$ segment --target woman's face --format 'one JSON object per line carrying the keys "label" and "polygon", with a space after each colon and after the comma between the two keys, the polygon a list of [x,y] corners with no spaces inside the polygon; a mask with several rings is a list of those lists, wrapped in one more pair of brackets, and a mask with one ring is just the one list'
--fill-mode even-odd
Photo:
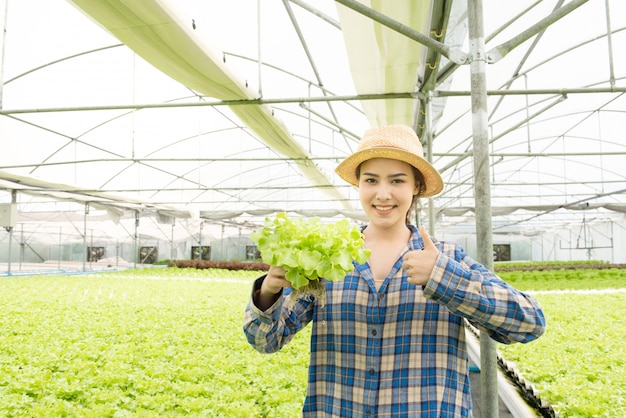
{"label": "woman's face", "polygon": [[399,223],[405,226],[406,216],[411,206],[412,200],[418,189],[412,167],[407,163],[392,159],[377,158],[363,162],[360,167],[359,184],[359,192],[361,204],[372,224],[385,227],[395,226]]}

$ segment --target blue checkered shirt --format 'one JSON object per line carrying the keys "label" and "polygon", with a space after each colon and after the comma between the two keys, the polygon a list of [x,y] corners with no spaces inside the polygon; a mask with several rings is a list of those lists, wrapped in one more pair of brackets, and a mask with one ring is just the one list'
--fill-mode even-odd
{"label": "blue checkered shirt", "polygon": [[[326,301],[322,304],[310,297],[299,298],[295,304],[283,303],[288,292],[264,313],[251,300],[245,311],[244,331],[250,344],[259,352],[270,353],[278,351],[312,321],[311,349],[307,393],[303,408],[303,417],[472,417],[472,410],[464,320],[488,332],[493,339],[502,343],[527,342],[539,337],[545,330],[545,319],[540,306],[532,297],[515,289],[464,253],[462,247],[446,242],[435,242],[440,252],[428,282],[424,287],[409,284],[400,257],[377,292],[368,264],[355,264],[355,269],[341,282],[326,282]],[[416,228],[411,225],[412,237],[405,250],[423,249],[423,242]],[[262,277],[255,282],[253,291],[260,289]]]}

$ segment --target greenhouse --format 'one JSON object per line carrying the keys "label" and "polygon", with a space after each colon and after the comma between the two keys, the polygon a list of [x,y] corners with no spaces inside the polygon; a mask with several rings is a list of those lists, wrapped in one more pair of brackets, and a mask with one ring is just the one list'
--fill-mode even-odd
{"label": "greenhouse", "polygon": [[[466,2],[406,2],[358,12],[357,2],[271,2],[256,4],[232,2],[216,11],[200,2],[186,1],[147,7],[132,6],[116,9],[106,3],[5,1],[0,128],[5,148],[0,169],[4,213],[14,213],[1,240],[0,259],[7,261],[10,237],[12,261],[87,260],[90,247],[129,262],[142,262],[140,253],[157,251],[156,260],[191,258],[194,249],[231,236],[246,236],[269,215],[282,210],[298,215],[362,220],[357,193],[334,174],[334,165],[355,148],[366,127],[400,122],[415,127],[446,183],[444,191],[432,201],[422,201],[420,215],[443,238],[463,238],[472,253],[475,218],[470,65],[454,62],[469,52]],[[624,263],[625,217],[624,124],[624,55],[619,52],[625,35],[621,2],[573,1],[566,6],[546,1],[511,5],[483,2],[485,49],[490,55],[486,67],[488,157],[494,245],[500,259],[523,260],[594,259]],[[439,34],[444,50],[419,42],[422,33]]]}
{"label": "greenhouse", "polygon": [[334,173],[337,164],[356,149],[362,134],[367,128],[395,124],[409,125],[418,133],[428,159],[444,178],[444,189],[439,195],[419,201],[415,223],[427,225],[432,236],[459,243],[472,256],[488,265],[495,261],[523,262],[592,261],[617,265],[626,263],[626,53],[626,3],[619,0],[428,1],[310,0],[208,2],[199,0],[164,1],[0,0],[0,143],[0,276],[25,275],[34,271],[81,272],[163,264],[175,260],[255,261],[260,256],[250,235],[277,213],[332,222],[347,218],[357,226],[367,223],[357,190]]}

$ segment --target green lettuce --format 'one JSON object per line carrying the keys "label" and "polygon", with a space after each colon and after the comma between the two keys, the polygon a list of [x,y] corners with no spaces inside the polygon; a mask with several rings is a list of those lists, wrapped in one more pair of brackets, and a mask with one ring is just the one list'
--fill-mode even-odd
{"label": "green lettuce", "polygon": [[370,250],[363,248],[364,242],[362,234],[358,226],[351,224],[346,218],[334,223],[323,223],[318,217],[308,218],[295,217],[290,219],[284,212],[276,215],[274,219],[266,218],[264,227],[252,233],[251,238],[255,242],[264,262],[271,265],[282,267],[286,272],[286,278],[295,290],[310,285],[310,282],[319,282],[320,278],[332,281],[342,280],[347,274],[353,270],[353,260],[361,264],[366,262],[370,255]]}

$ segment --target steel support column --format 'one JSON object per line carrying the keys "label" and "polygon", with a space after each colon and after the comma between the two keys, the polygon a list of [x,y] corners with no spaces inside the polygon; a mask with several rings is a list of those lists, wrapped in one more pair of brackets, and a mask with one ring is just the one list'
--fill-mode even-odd
{"label": "steel support column", "polygon": [[[469,24],[471,95],[473,143],[473,157],[474,161],[476,232],[478,259],[488,269],[493,270],[493,258],[491,202],[490,188],[489,161],[488,120],[486,79],[486,59],[483,20],[483,11],[482,0],[468,0],[468,20]],[[481,370],[481,408],[483,416],[490,417],[499,417],[499,411],[497,381],[497,360],[495,343],[485,332],[481,332],[480,344]]]}

